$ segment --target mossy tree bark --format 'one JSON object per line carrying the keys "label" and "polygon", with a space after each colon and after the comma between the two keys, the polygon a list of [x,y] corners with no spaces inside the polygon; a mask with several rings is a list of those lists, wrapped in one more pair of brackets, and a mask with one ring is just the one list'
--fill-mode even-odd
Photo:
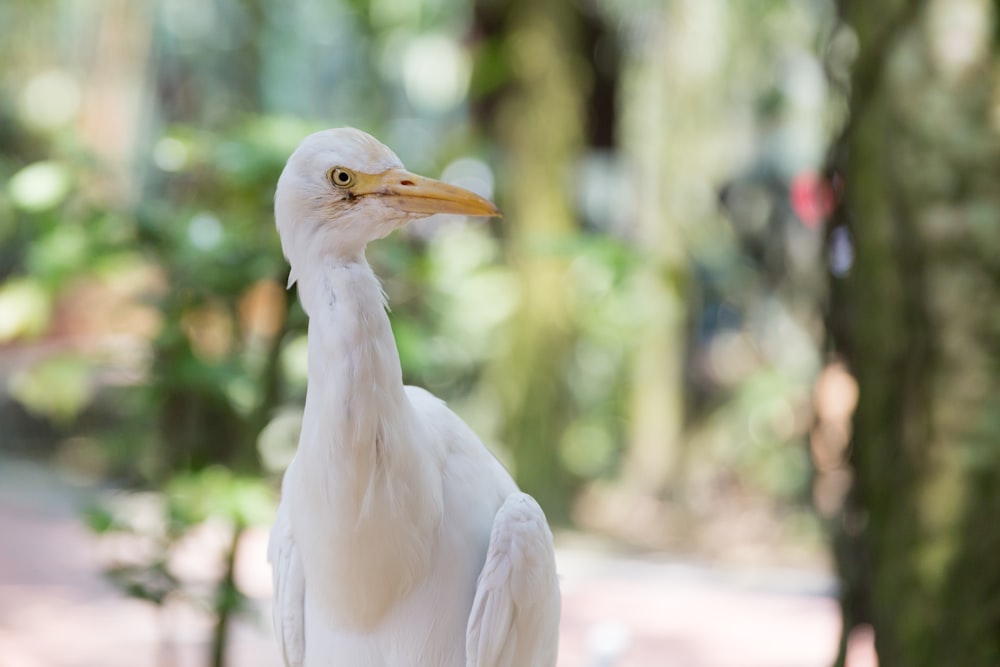
{"label": "mossy tree bark", "polygon": [[[1000,493],[1000,319],[997,315],[1000,298],[1000,145],[995,108],[998,95],[992,5],[984,0],[928,1],[845,2],[845,17],[859,35],[861,56],[853,78],[852,115],[836,164],[846,178],[845,200],[836,224],[848,229],[855,257],[848,276],[832,281],[830,328],[835,350],[847,360],[860,389],[849,459],[853,480],[839,525],[836,551],[843,582],[845,636],[859,624],[872,623],[881,664],[899,667],[930,665],[996,666],[1000,661]],[[952,20],[957,10],[978,19],[956,35]]]}
{"label": "mossy tree bark", "polygon": [[514,455],[516,479],[523,490],[537,498],[552,522],[568,521],[573,484],[561,461],[558,444],[571,415],[568,394],[563,382],[576,335],[571,309],[567,245],[577,226],[571,198],[573,173],[584,144],[585,117],[584,110],[586,60],[579,55],[581,21],[576,7],[560,0],[532,0],[516,3],[505,16],[504,52],[511,79],[496,108],[496,124],[502,152],[502,179],[505,185],[505,227],[509,234],[509,257],[519,276],[521,303],[507,336],[508,345],[494,369],[504,413],[503,437]]}

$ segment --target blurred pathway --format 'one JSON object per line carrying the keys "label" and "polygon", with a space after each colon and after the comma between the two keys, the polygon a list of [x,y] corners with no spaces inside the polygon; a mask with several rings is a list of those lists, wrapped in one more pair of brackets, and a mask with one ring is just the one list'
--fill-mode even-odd
{"label": "blurred pathway", "polygon": [[[828,667],[835,650],[840,620],[830,581],[824,575],[796,572],[740,572],[654,559],[628,559],[587,550],[564,548],[558,554],[563,590],[563,616],[559,667]],[[0,461],[0,628],[0,667],[203,667],[209,619],[185,607],[175,606],[158,617],[151,605],[123,598],[99,576],[91,537],[76,519],[75,496],[49,474],[30,466]],[[236,624],[230,663],[233,667],[281,667],[271,636],[267,605],[269,571],[264,560],[266,535],[263,531],[245,542],[242,578],[250,592],[260,596],[257,618]]]}

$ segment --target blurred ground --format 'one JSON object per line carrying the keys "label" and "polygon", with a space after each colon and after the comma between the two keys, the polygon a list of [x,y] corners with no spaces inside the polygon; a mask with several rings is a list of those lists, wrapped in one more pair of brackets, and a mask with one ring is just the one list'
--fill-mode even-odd
{"label": "blurred ground", "polygon": [[[558,553],[563,592],[563,612],[560,667],[616,666],[737,667],[827,667],[835,652],[840,620],[831,579],[822,572],[735,570],[649,557],[625,557],[567,543]],[[195,667],[206,664],[207,617],[177,603],[158,616],[152,605],[124,598],[99,576],[93,539],[76,518],[77,490],[44,470],[27,464],[0,461],[0,667]],[[276,667],[281,664],[271,639],[267,606],[269,572],[264,561],[266,535],[259,532],[246,541],[239,576],[245,591],[259,597],[255,618],[240,621],[234,630],[230,664],[245,667]]]}

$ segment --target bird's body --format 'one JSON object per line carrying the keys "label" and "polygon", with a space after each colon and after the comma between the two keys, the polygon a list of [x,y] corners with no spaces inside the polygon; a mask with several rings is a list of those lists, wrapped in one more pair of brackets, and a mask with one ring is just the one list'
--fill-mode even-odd
{"label": "bird's body", "polygon": [[474,434],[445,404],[422,389],[405,387],[380,284],[364,258],[364,246],[410,220],[436,211],[477,214],[496,213],[491,204],[467,192],[407,173],[391,151],[358,130],[326,130],[306,139],[289,161],[276,193],[276,219],[304,308],[309,315],[309,383],[299,449],[283,480],[282,500],[268,549],[275,576],[275,629],[288,667],[367,666],[501,667],[554,666],[560,607],[551,536],[538,504],[519,491],[508,473]]}

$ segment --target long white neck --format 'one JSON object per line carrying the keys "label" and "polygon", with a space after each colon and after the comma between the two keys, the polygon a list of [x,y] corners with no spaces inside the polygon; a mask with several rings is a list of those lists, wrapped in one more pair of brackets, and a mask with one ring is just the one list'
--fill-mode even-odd
{"label": "long white neck", "polygon": [[440,510],[440,497],[426,494],[431,485],[419,482],[433,464],[420,449],[422,427],[403,388],[399,356],[393,338],[381,286],[362,255],[353,259],[329,258],[299,279],[299,295],[309,316],[309,383],[296,469],[296,515],[301,523],[295,531],[306,571],[316,567],[329,589],[317,592],[330,612],[362,629],[384,616],[394,600],[405,594],[428,563],[431,553],[420,553],[421,532],[432,530]]}
{"label": "long white neck", "polygon": [[386,302],[380,283],[362,255],[351,260],[332,258],[324,261],[308,278],[300,281],[300,298],[310,318],[308,344],[308,391],[304,426],[322,429],[301,440],[304,455],[321,464],[316,470],[328,473],[331,469],[349,475],[352,488],[344,488],[360,503],[376,488],[380,467],[390,464],[389,457],[407,443],[386,441],[410,421],[411,414],[403,387],[400,362],[386,311]]}

